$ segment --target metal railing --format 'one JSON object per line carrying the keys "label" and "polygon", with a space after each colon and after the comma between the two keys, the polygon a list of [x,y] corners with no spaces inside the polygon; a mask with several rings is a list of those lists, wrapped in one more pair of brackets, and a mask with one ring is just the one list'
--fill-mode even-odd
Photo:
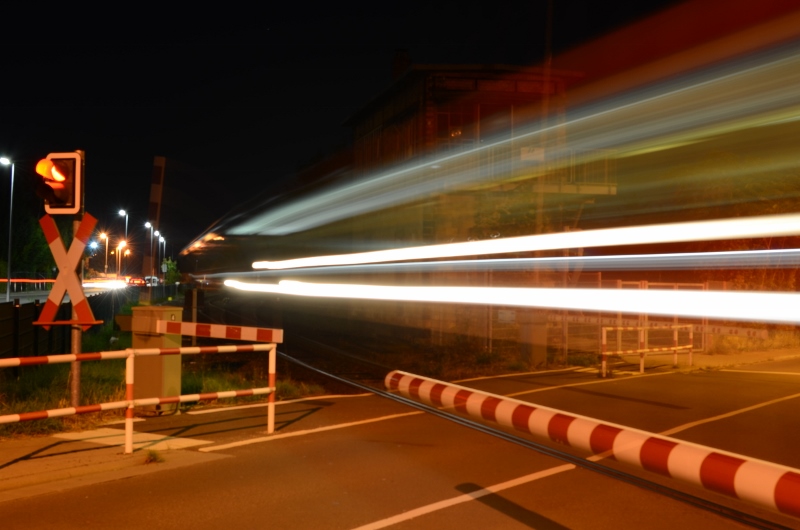
{"label": "metal railing", "polygon": [[[133,450],[133,429],[134,407],[189,402],[245,396],[269,394],[267,417],[267,433],[274,433],[275,415],[274,399],[276,387],[276,343],[259,344],[169,348],[146,348],[90,353],[0,359],[0,368],[62,363],[118,359],[126,359],[126,399],[121,401],[14,414],[0,416],[0,424],[29,421],[119,409],[125,409],[125,454],[131,454]],[[264,351],[269,352],[268,387],[197,394],[162,397],[155,397],[134,399],[134,361],[135,357],[152,356],[244,352],[259,352]]]}
{"label": "metal railing", "polygon": [[[673,365],[678,366],[677,354],[682,350],[688,350],[689,363],[692,367],[693,361],[692,355],[694,347],[694,340],[693,336],[694,324],[679,324],[678,325],[644,326],[610,326],[601,328],[601,375],[604,379],[607,374],[607,359],[609,355],[623,355],[638,354],[640,358],[640,373],[644,373],[644,359],[646,354],[655,354],[669,352],[673,352]],[[638,331],[638,348],[624,349],[618,343],[618,350],[607,352],[607,331]],[[649,347],[646,338],[649,331],[666,328],[673,330],[673,345],[664,347]],[[688,344],[679,345],[678,334],[679,329],[688,329]]]}

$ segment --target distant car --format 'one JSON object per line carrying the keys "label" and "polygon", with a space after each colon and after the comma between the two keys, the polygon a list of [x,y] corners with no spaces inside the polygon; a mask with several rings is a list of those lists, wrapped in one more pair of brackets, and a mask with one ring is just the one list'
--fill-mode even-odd
{"label": "distant car", "polygon": [[146,286],[147,284],[145,280],[145,279],[138,277],[131,277],[128,281],[128,285],[133,286]]}
{"label": "distant car", "polygon": [[147,276],[144,279],[146,285],[155,286],[159,285],[159,277]]}

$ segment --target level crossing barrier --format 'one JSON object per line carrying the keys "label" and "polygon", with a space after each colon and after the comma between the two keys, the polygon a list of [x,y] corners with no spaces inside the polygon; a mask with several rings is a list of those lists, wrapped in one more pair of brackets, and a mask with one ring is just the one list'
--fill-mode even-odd
{"label": "level crossing barrier", "polygon": [[627,464],[794,517],[800,518],[800,470],[761,460],[574,414],[401,371],[392,371],[385,376],[386,389],[398,392],[405,397],[447,410],[453,410],[481,420],[486,421],[605,457],[610,457]]}
{"label": "level crossing barrier", "polygon": [[[678,362],[677,357],[679,351],[684,350],[688,350],[689,358],[689,365],[693,366],[693,358],[694,340],[693,335],[694,326],[690,324],[679,324],[677,325],[662,326],[662,328],[671,328],[673,331],[673,342],[672,346],[662,347],[647,347],[646,334],[652,328],[648,327],[634,326],[614,326],[602,327],[601,332],[601,375],[604,379],[607,375],[607,359],[609,355],[626,355],[639,354],[640,358],[640,373],[644,373],[644,359],[646,354],[657,354],[663,352],[673,352],[673,365],[677,366]],[[619,344],[619,349],[611,352],[607,351],[607,331],[638,331],[639,348],[623,350]],[[684,329],[688,330],[689,336],[689,343],[684,345],[679,345],[678,336],[679,329]]]}
{"label": "level crossing barrier", "polygon": [[[143,348],[91,353],[55,355],[0,359],[0,368],[118,359],[126,359],[126,400],[81,406],[5,415],[0,416],[0,424],[28,421],[121,409],[126,409],[125,418],[125,443],[124,454],[133,453],[133,420],[135,407],[209,400],[256,395],[268,395],[267,426],[268,435],[274,433],[275,417],[276,367],[277,342],[282,341],[282,330],[233,326],[214,326],[215,332],[222,328],[222,333],[229,338],[258,337],[262,340],[270,340],[275,342],[257,344],[183,347],[177,348]],[[268,387],[174,396],[162,396],[134,399],[134,361],[135,357],[174,355],[228,353],[238,352],[268,352]],[[158,332],[165,333],[169,323],[175,331],[174,324],[181,324],[180,331],[187,332],[192,328],[185,324],[194,324],[157,321]],[[200,336],[214,336],[209,333]]]}

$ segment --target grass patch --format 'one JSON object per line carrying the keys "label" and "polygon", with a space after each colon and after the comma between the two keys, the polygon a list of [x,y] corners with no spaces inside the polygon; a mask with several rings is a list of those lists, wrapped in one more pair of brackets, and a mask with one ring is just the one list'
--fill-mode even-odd
{"label": "grass patch", "polygon": [[86,353],[93,352],[122,350],[131,347],[132,343],[132,337],[130,332],[123,332],[118,330],[114,330],[112,323],[107,323],[101,326],[97,326],[82,334],[82,352]]}
{"label": "grass patch", "polygon": [[[70,407],[70,364],[55,364],[23,367],[13,371],[9,370],[0,371],[0,415],[14,414],[64,408]],[[82,403],[87,404],[125,400],[124,361],[120,360],[81,363],[81,387]],[[4,424],[0,425],[0,437],[23,435],[38,435],[71,430],[97,424],[123,415],[122,410],[57,418]]]}
{"label": "grass patch", "polygon": [[164,462],[164,458],[158,451],[154,450],[149,450],[146,455],[144,462],[145,464],[162,463]]}

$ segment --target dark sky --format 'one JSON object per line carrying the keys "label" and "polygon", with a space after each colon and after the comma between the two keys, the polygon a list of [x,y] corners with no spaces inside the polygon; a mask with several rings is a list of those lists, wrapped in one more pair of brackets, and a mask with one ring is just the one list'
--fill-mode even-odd
{"label": "dark sky", "polygon": [[[314,6],[304,3],[260,14],[222,14],[212,31],[186,28],[158,39],[159,45],[6,46],[3,63],[4,78],[0,90],[0,154],[16,161],[15,209],[34,209],[37,217],[43,213],[39,200],[31,196],[35,162],[50,152],[83,149],[86,153],[86,210],[100,220],[99,228],[122,231],[125,222],[115,214],[122,207],[130,212],[129,234],[144,237],[152,158],[160,154],[186,169],[165,183],[173,215],[166,217],[161,227],[174,254],[220,216],[260,191],[281,188],[297,166],[348,141],[350,133],[341,123],[391,83],[391,62],[397,48],[408,50],[414,64],[475,63],[536,64],[544,54],[546,0],[500,3],[463,0],[446,2],[372,3],[350,9],[340,3]],[[643,2],[636,0],[554,0],[553,47],[556,53],[674,2]],[[7,185],[0,185],[0,204],[8,204]]]}

